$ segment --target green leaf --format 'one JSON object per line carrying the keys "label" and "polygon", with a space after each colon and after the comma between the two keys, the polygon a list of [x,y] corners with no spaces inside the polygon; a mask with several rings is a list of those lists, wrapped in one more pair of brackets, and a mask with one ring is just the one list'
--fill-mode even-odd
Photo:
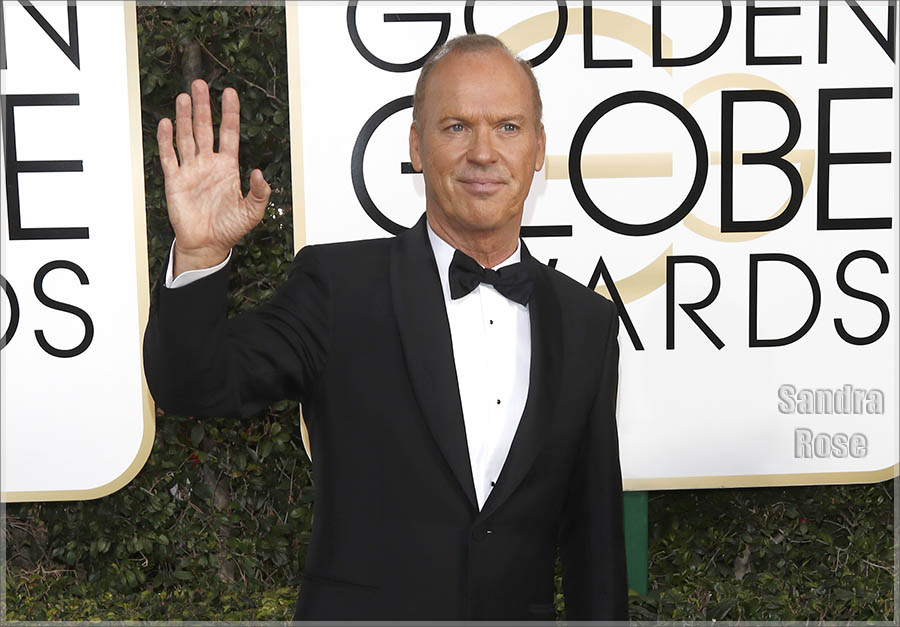
{"label": "green leaf", "polygon": [[193,445],[195,447],[199,446],[204,437],[204,428],[202,424],[198,423],[191,428],[190,438]]}

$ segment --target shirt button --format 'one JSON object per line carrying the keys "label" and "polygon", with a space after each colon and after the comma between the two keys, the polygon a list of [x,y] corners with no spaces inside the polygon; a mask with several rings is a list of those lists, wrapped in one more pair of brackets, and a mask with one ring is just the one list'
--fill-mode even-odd
{"label": "shirt button", "polygon": [[492,325],[494,324],[494,321],[493,320],[489,320],[489,324]]}
{"label": "shirt button", "polygon": [[498,405],[501,404],[501,400],[499,399],[497,399],[496,402]]}

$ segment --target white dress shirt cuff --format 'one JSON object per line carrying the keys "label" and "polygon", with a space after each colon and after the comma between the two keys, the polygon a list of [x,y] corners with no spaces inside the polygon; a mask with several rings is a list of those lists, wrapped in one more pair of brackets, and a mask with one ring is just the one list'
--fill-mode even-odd
{"label": "white dress shirt cuff", "polygon": [[231,256],[231,250],[225,260],[213,267],[204,269],[189,270],[182,273],[175,277],[173,275],[174,240],[169,255],[169,260],[165,280],[165,287],[171,289],[182,287],[213,274],[226,266]]}

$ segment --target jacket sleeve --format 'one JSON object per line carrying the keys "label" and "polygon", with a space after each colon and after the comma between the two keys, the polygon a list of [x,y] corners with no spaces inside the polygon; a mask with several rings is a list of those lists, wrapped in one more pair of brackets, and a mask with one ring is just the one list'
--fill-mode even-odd
{"label": "jacket sleeve", "polygon": [[616,406],[618,371],[618,318],[613,307],[609,306],[605,310],[612,311],[604,346],[600,348],[603,359],[598,386],[586,429],[586,435],[575,463],[560,533],[560,550],[563,567],[563,585],[567,620],[628,621],[627,579],[624,543],[622,479],[619,461],[616,419]]}
{"label": "jacket sleeve", "polygon": [[258,412],[273,402],[287,398],[300,401],[323,369],[327,358],[331,320],[329,280],[321,267],[315,247],[306,247],[296,256],[288,280],[266,304],[230,319],[226,319],[227,291],[230,266],[183,287],[168,289],[159,281],[152,296],[148,324],[144,339],[144,366],[149,388],[156,402],[167,411],[204,417],[223,416],[245,417]]}

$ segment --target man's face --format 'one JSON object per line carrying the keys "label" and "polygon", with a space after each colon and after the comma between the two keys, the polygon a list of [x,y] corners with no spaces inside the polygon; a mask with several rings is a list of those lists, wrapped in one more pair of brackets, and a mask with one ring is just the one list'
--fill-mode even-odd
{"label": "man's face", "polygon": [[544,162],[545,137],[543,126],[536,127],[532,89],[524,70],[501,50],[491,50],[482,52],[452,53],[438,62],[428,77],[418,129],[414,123],[410,131],[410,154],[414,169],[424,172],[427,212],[461,235],[473,235],[506,227],[515,219],[516,229],[520,223],[524,202],[530,188],[534,172],[540,170]]}

